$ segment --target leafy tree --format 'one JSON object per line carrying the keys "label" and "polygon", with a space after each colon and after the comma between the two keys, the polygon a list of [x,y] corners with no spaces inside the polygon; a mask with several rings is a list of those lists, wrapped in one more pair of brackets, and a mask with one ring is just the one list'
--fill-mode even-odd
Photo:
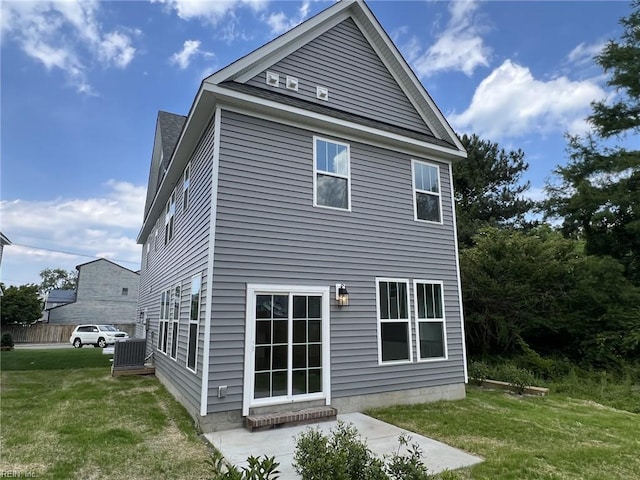
{"label": "leafy tree", "polygon": [[475,134],[470,136],[464,135],[460,139],[469,154],[467,160],[454,163],[453,178],[456,206],[456,212],[459,244],[464,248],[472,245],[472,237],[483,227],[521,226],[525,225],[525,214],[533,208],[533,202],[523,198],[523,194],[530,186],[529,182],[522,182],[522,176],[528,167],[522,150],[507,151],[495,143],[481,139]]}
{"label": "leafy tree", "polygon": [[39,286],[39,290],[42,296],[55,289],[74,290],[77,288],[77,271],[69,271],[59,268],[52,269],[50,268],[46,268],[39,273],[42,280]]}
{"label": "leafy tree", "polygon": [[28,285],[3,287],[4,294],[0,299],[0,318],[2,324],[15,323],[30,323],[40,318],[42,313],[42,303],[39,296],[39,289],[38,285],[32,284]]}
{"label": "leafy tree", "polygon": [[628,278],[640,286],[640,150],[628,150],[615,142],[614,138],[621,140],[627,135],[640,133],[640,0],[632,3],[632,13],[620,21],[625,29],[620,42],[610,41],[595,60],[609,76],[608,85],[615,88],[617,101],[610,104],[602,101],[592,103],[593,113],[589,118],[595,131],[583,137],[577,136],[569,137],[569,164],[554,170],[560,182],[546,185],[549,198],[545,206],[547,217],[558,217],[563,220],[562,229],[565,235],[585,239],[587,253],[598,255],[610,255],[622,263]]}
{"label": "leafy tree", "polygon": [[567,238],[545,225],[528,232],[493,229],[485,229],[474,239],[476,246],[461,251],[460,257],[468,348],[472,355],[490,355],[515,353],[528,346],[540,353],[561,355],[593,365],[604,366],[614,365],[625,359],[635,359],[640,353],[640,288],[636,287],[624,277],[622,264],[610,257],[598,257],[585,254],[582,242]]}

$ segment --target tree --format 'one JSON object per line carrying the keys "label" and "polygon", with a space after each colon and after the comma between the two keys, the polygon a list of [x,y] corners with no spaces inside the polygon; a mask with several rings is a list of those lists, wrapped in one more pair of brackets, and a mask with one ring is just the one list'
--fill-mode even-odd
{"label": "tree", "polygon": [[470,136],[464,135],[460,139],[469,154],[467,160],[454,163],[453,178],[456,206],[456,213],[459,244],[464,248],[472,245],[471,239],[481,228],[488,227],[521,226],[525,225],[525,214],[533,208],[533,202],[523,198],[523,194],[530,186],[528,182],[522,182],[522,176],[528,167],[522,150],[507,151],[499,147],[498,143],[482,140],[475,134]]}
{"label": "tree", "polygon": [[46,268],[40,272],[41,281],[39,288],[40,294],[45,295],[54,289],[73,290],[77,289],[77,271],[69,271],[59,268],[54,269]]}
{"label": "tree", "polygon": [[38,285],[32,284],[28,285],[3,287],[4,294],[0,299],[0,318],[2,324],[13,323],[31,323],[41,317],[42,313],[42,303],[39,296],[39,289]]}
{"label": "tree", "polygon": [[632,3],[632,11],[630,15],[621,19],[624,30],[620,42],[610,41],[595,60],[609,76],[608,85],[615,88],[617,101],[611,104],[601,101],[592,103],[593,113],[588,119],[595,129],[585,137],[571,136],[568,143],[569,161],[567,165],[554,171],[559,181],[546,187],[549,198],[545,205],[546,217],[562,218],[562,229],[566,236],[585,239],[587,253],[598,255],[609,255],[620,261],[625,269],[625,275],[635,283],[640,286],[640,150],[628,150],[618,143],[629,134],[638,134],[640,130],[640,0]]}

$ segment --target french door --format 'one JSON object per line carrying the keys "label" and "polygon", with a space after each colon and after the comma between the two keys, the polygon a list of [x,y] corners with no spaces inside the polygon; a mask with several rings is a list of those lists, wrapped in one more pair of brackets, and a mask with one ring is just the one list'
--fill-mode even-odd
{"label": "french door", "polygon": [[243,412],[246,416],[250,407],[323,399],[329,403],[329,287],[282,287],[249,285],[247,293],[247,317],[245,363],[245,386]]}

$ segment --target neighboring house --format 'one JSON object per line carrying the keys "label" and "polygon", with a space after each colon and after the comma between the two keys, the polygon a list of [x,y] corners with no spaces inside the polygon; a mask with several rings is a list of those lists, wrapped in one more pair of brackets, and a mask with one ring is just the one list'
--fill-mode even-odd
{"label": "neighboring house", "polygon": [[[45,309],[45,319],[48,312],[48,323],[80,324],[85,323],[118,324],[131,324],[137,321],[136,312],[137,308],[139,281],[140,277],[137,273],[105,259],[99,259],[77,266],[78,282],[76,291],[66,291],[75,294],[75,301]],[[63,292],[63,290],[53,290],[52,292]]]}
{"label": "neighboring house", "polygon": [[143,245],[139,306],[158,377],[206,431],[237,426],[247,414],[327,403],[343,413],[375,406],[463,398],[467,376],[451,172],[451,164],[467,155],[450,126],[364,2],[343,0],[204,80],[174,146],[162,133],[166,122],[181,123],[183,118],[161,112],[158,118],[144,222],[137,241]]}
{"label": "neighboring house", "polygon": [[4,247],[12,244],[12,243],[1,231],[0,234],[0,266],[1,268]]}
{"label": "neighboring house", "polygon": [[45,297],[44,303],[44,307],[43,316],[41,321],[48,322],[49,312],[52,308],[67,304],[72,303],[76,301],[76,291],[67,289],[55,289],[48,292]]}

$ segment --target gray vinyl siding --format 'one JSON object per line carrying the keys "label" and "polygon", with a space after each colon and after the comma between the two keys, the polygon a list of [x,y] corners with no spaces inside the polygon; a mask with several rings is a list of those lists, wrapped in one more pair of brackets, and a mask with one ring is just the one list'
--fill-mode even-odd
{"label": "gray vinyl siding", "polygon": [[[265,85],[266,70],[246,83],[260,88],[271,89],[280,93],[311,101],[369,118],[423,133],[432,133],[352,19],[347,19],[267,69],[280,75],[280,88]],[[285,82],[287,74],[299,79],[298,92],[285,88]],[[316,86],[329,88],[329,100],[325,101],[316,99]]]}
{"label": "gray vinyl siding", "polygon": [[[331,392],[333,398],[463,382],[463,354],[448,164],[429,158],[420,159],[440,165],[443,225],[414,221],[411,156],[336,137],[351,146],[351,212],[313,207],[313,132],[223,110],[222,116],[214,272],[211,359],[208,412],[241,409],[244,367],[244,344],[246,283],[333,286],[337,283],[346,283],[350,296],[350,306],[341,308],[331,299]],[[413,364],[378,366],[375,277],[408,279],[439,280],[444,282],[446,322],[449,360],[429,363],[416,363],[415,319],[411,318]],[[227,398],[218,399],[216,394],[219,385],[228,385]],[[413,315],[413,286],[411,282],[411,307]]]}
{"label": "gray vinyl siding", "polygon": [[[161,214],[143,247],[143,252],[140,288],[140,309],[146,310],[149,327],[147,348],[149,353],[153,351],[156,369],[182,393],[188,403],[187,408],[194,414],[199,412],[200,404],[205,311],[206,307],[207,269],[211,204],[211,184],[213,149],[213,125],[210,124],[193,154],[191,160],[189,205],[187,211],[183,211],[183,176],[176,183],[176,206],[174,218],[174,236],[166,246],[164,242],[165,209]],[[171,319],[168,324],[169,338],[166,355],[157,349],[161,296],[162,292],[179,284],[181,288],[177,360],[170,358],[171,332]],[[201,273],[202,279],[197,364],[196,374],[186,368],[189,325],[191,281],[192,276]],[[149,262],[146,259],[146,244],[151,241]],[[158,230],[157,250],[155,246],[155,234]]]}
{"label": "gray vinyl siding", "polygon": [[[136,320],[136,313],[139,281],[139,277],[137,273],[117,265],[107,260],[98,260],[80,266],[77,294],[74,302],[61,305],[50,310],[48,319],[49,323],[64,324],[98,323],[105,324],[133,324]],[[127,288],[127,295],[122,294],[122,288]]]}

